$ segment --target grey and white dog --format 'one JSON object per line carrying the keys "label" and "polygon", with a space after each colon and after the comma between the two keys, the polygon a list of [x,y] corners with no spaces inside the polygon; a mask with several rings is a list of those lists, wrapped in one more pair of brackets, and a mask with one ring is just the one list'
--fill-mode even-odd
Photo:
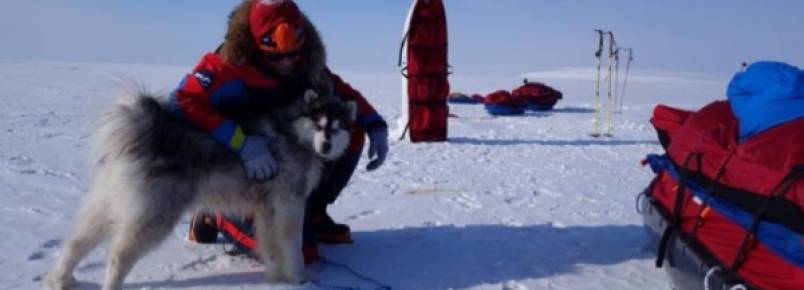
{"label": "grey and white dog", "polygon": [[251,133],[275,137],[269,146],[279,166],[276,176],[268,181],[248,180],[237,156],[217,143],[204,132],[195,129],[176,119],[169,113],[166,101],[141,93],[131,93],[106,113],[93,139],[93,157],[96,167],[91,186],[78,214],[74,231],[47,278],[47,288],[66,289],[76,284],[73,272],[79,262],[104,240],[110,240],[103,290],[121,289],[124,279],[138,259],[157,246],[171,231],[185,212],[196,209],[216,209],[231,214],[255,213],[257,252],[265,265],[268,281],[298,283],[307,279],[301,252],[303,219],[306,199],[320,179],[324,162],[339,158],[345,151],[349,142],[351,125],[354,120],[355,107],[331,96],[319,96],[309,89],[304,95],[291,103],[274,109],[245,113],[236,121]]}

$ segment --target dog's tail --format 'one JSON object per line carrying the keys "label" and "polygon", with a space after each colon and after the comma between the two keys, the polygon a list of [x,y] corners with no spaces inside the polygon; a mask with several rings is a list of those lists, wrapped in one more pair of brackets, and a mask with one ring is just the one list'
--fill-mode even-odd
{"label": "dog's tail", "polygon": [[118,102],[102,113],[100,125],[93,134],[92,147],[92,160],[98,165],[111,158],[120,158],[134,153],[139,148],[145,146],[143,137],[147,137],[156,124],[165,122],[169,117],[155,97],[142,90],[126,90],[119,97]]}
{"label": "dog's tail", "polygon": [[94,164],[101,165],[108,159],[128,158],[142,162],[147,162],[150,170],[164,169],[177,170],[177,167],[190,168],[199,166],[206,162],[220,161],[231,153],[215,143],[207,134],[180,120],[172,114],[165,98],[148,93],[143,89],[125,91],[121,94],[119,101],[103,114],[101,123],[93,137],[92,155]]}

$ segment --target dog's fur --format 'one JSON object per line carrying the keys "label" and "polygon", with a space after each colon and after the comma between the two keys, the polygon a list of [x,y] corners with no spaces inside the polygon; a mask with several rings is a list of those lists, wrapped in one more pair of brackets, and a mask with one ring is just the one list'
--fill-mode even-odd
{"label": "dog's fur", "polygon": [[246,112],[237,120],[248,133],[276,137],[269,146],[279,165],[277,175],[268,181],[247,180],[239,158],[228,149],[216,143],[208,134],[177,120],[169,113],[163,101],[140,94],[134,94],[107,113],[93,140],[93,157],[97,167],[91,187],[78,215],[75,231],[48,277],[46,285],[52,289],[66,289],[75,283],[72,273],[79,262],[104,239],[110,240],[104,290],[121,289],[124,278],[138,259],[168,236],[184,212],[195,209],[215,209],[234,214],[256,213],[255,224],[258,244],[256,250],[266,267],[267,278],[272,281],[298,283],[306,279],[301,251],[302,226],[306,199],[319,181],[324,162],[338,158],[347,149],[354,110],[334,97],[319,96],[309,91],[305,95],[287,106],[262,112]]}
{"label": "dog's fur", "polygon": [[[303,57],[297,71],[321,97],[309,97],[269,112],[247,112],[235,120],[252,133],[277,137],[270,146],[279,166],[277,175],[269,182],[257,182],[246,179],[239,158],[227,149],[217,144],[206,134],[175,120],[165,110],[164,102],[138,93],[128,94],[128,99],[113,108],[95,134],[93,159],[97,167],[92,184],[79,212],[75,230],[47,279],[47,286],[52,289],[66,289],[75,283],[72,272],[80,261],[103,240],[110,239],[108,264],[103,290],[121,289],[124,278],[138,259],[164,239],[185,211],[197,208],[211,208],[237,214],[256,212],[257,252],[265,264],[268,280],[298,283],[306,279],[300,252],[302,223],[306,198],[320,178],[323,161],[335,158],[344,151],[349,140],[348,132],[354,115],[333,97],[333,87],[327,67],[324,45],[314,25],[302,14],[305,24],[305,43],[301,49]],[[248,15],[254,0],[244,0],[229,16],[227,33],[218,53],[225,61],[233,65],[254,64],[259,53],[250,35]]]}

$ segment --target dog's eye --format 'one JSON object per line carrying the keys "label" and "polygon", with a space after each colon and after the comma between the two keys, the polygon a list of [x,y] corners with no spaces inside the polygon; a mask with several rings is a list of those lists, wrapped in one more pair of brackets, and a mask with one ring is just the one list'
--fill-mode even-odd
{"label": "dog's eye", "polygon": [[324,130],[326,129],[327,121],[327,119],[322,117],[319,117],[315,119],[315,126],[316,130],[320,130],[318,131]]}
{"label": "dog's eye", "polygon": [[330,126],[332,131],[343,129],[342,121],[341,123],[339,120],[336,120]]}

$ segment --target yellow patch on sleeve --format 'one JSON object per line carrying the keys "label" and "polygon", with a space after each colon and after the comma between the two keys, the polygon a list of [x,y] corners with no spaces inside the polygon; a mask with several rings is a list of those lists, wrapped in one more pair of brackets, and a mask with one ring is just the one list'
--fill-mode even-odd
{"label": "yellow patch on sleeve", "polygon": [[230,140],[230,144],[229,144],[233,149],[237,150],[241,149],[245,139],[245,135],[242,130],[240,126],[237,126],[231,139]]}

